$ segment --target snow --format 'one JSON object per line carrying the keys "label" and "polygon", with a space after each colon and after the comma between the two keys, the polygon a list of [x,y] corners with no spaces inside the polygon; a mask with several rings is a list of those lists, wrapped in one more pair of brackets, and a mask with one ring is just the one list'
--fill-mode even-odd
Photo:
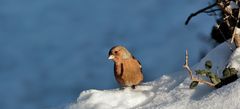
{"label": "snow", "polygon": [[[86,109],[90,108],[95,109],[113,109],[111,108],[117,109],[121,109],[119,108],[125,109],[130,107],[134,107],[140,104],[144,104],[145,102],[150,100],[154,95],[154,93],[150,91],[149,90],[153,87],[147,87],[141,86],[143,87],[140,87],[136,90],[131,90],[133,89],[129,88],[122,90],[107,90],[105,91],[91,90],[84,92],[81,94],[79,99],[77,100],[80,102],[79,105],[72,106],[73,109],[77,107],[81,108],[82,109]],[[95,99],[98,98],[102,98],[103,96],[105,100],[101,99]],[[127,98],[133,98],[131,99],[125,99]],[[81,104],[85,104],[86,105],[81,105]],[[119,107],[120,106],[122,107]]]}
{"label": "snow", "polygon": [[237,4],[233,1],[230,1],[230,3],[228,7],[227,5],[228,8],[233,9],[238,9],[239,8]]}
{"label": "snow", "polygon": [[230,1],[229,5],[226,7],[226,10],[232,13],[233,8],[234,9],[238,9],[239,7],[234,1]]}
{"label": "snow", "polygon": [[[167,75],[160,76],[160,79],[150,82],[143,83],[134,90],[130,88],[121,89],[103,90],[98,90],[94,89],[83,91],[75,103],[71,104],[66,108],[70,109],[127,109],[131,108],[144,109],[203,109],[240,109],[240,79],[221,88],[215,90],[205,85],[201,84],[195,89],[189,89],[190,81],[186,71],[181,71]],[[230,63],[229,66],[234,67],[239,69],[240,61],[240,48],[237,48],[233,53],[229,46],[233,47],[234,46],[226,42],[216,47],[216,48],[211,51],[197,64],[192,69],[200,69],[204,68],[204,64],[206,60],[211,60],[213,63],[213,72],[222,72],[225,67]],[[191,60],[191,54],[189,54],[190,58]]]}
{"label": "snow", "polygon": [[230,57],[229,61],[230,59],[228,66],[229,67],[234,68],[239,71],[240,71],[240,66],[239,61],[240,63],[240,57],[239,59],[240,55],[240,48],[238,48],[232,53],[234,54]]}

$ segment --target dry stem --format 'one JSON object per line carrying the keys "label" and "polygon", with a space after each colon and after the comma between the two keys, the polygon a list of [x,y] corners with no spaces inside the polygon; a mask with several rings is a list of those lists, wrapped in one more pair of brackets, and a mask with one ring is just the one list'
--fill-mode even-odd
{"label": "dry stem", "polygon": [[239,30],[237,26],[239,22],[240,16],[240,9],[238,9],[238,13],[239,11],[238,15],[238,19],[236,24],[234,28],[234,30],[231,41],[232,44],[234,40],[236,45],[238,48],[240,45],[240,36],[239,32],[236,31],[240,31]]}
{"label": "dry stem", "polygon": [[193,75],[193,73],[189,66],[188,59],[188,50],[186,50],[185,60],[185,64],[183,66],[188,72],[192,81],[197,81],[197,82],[206,84],[211,87],[214,87],[216,85],[212,83],[198,78],[195,78]]}
{"label": "dry stem", "polygon": [[213,4],[208,6],[204,8],[197,11],[198,12],[193,13],[189,16],[188,17],[186,21],[185,20],[185,25],[187,25],[191,19],[193,17],[201,13],[206,11],[206,10],[210,9],[218,4],[216,3]]}

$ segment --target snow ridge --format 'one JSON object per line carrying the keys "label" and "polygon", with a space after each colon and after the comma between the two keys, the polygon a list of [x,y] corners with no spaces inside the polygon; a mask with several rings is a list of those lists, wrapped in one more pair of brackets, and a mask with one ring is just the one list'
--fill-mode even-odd
{"label": "snow ridge", "polygon": [[[187,75],[186,71],[182,71],[174,73],[168,75],[164,75],[157,80],[150,82],[144,83],[138,87],[134,90],[130,88],[121,89],[105,90],[95,90],[95,89],[84,91],[81,93],[76,103],[71,104],[66,108],[71,109],[126,109],[130,108],[145,109],[204,109],[236,109],[240,108],[240,79],[234,82],[219,89],[215,90],[205,85],[200,85],[195,89],[189,89],[190,80]],[[226,65],[239,69],[240,61],[238,61],[240,53],[240,49],[236,49],[229,61],[229,58],[232,53],[227,42],[225,42],[214,49],[196,65],[192,69],[200,69],[204,68],[204,64],[206,60],[211,60],[213,63],[213,71],[220,73],[217,75],[220,75]],[[191,57],[191,54],[188,55]]]}

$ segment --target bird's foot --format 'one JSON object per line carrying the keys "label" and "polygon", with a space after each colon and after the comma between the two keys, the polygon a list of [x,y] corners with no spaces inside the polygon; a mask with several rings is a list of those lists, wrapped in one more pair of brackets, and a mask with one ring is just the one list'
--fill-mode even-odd
{"label": "bird's foot", "polygon": [[132,85],[131,88],[134,89],[136,88],[136,85]]}
{"label": "bird's foot", "polygon": [[121,87],[118,89],[123,90],[127,87]]}

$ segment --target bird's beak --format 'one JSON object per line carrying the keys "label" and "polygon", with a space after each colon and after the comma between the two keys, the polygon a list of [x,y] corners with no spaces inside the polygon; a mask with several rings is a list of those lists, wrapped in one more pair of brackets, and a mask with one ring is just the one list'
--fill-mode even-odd
{"label": "bird's beak", "polygon": [[115,56],[113,55],[111,55],[107,58],[111,60],[115,58]]}

